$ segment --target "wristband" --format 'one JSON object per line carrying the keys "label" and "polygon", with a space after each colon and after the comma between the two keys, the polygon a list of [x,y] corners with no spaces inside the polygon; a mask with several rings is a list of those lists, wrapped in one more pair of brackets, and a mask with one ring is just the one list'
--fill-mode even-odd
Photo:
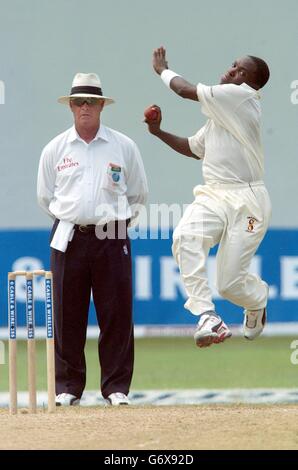
{"label": "wristband", "polygon": [[170,88],[170,84],[171,80],[175,77],[180,77],[180,75],[176,73],[171,70],[167,69],[165,69],[161,74],[160,76],[165,85],[169,88]]}

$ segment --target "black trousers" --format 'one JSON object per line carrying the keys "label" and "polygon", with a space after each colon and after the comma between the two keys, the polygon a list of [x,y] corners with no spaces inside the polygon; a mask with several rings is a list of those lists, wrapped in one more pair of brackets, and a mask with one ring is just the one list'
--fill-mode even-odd
{"label": "black trousers", "polygon": [[[128,394],[133,372],[134,350],[132,310],[132,282],[130,241],[125,230],[126,239],[98,239],[93,227],[85,232],[76,229],[72,240],[69,244],[65,253],[51,249],[51,267],[54,285],[55,335],[56,393],[69,393],[81,398],[86,382],[86,365],[84,351],[91,291],[92,290],[98,323],[100,330],[98,342],[98,351],[101,370],[101,390],[104,398],[115,392],[120,392]],[[57,225],[57,220],[52,231],[52,237]]]}

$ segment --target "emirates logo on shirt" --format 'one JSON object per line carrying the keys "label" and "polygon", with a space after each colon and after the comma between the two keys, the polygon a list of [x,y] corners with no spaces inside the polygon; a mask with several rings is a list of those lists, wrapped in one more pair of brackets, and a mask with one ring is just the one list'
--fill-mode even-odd
{"label": "emirates logo on shirt", "polygon": [[79,166],[79,162],[75,161],[72,160],[74,159],[70,156],[67,156],[63,158],[62,162],[63,162],[62,164],[57,166],[58,173],[68,168],[75,167]]}

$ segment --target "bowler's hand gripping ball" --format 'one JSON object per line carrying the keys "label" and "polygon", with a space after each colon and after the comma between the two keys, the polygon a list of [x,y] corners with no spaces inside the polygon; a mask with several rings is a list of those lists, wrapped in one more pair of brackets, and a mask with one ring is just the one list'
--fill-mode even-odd
{"label": "bowler's hand gripping ball", "polygon": [[157,120],[158,116],[158,110],[153,107],[147,107],[149,108],[145,109],[144,114],[145,118],[149,121],[153,121]]}

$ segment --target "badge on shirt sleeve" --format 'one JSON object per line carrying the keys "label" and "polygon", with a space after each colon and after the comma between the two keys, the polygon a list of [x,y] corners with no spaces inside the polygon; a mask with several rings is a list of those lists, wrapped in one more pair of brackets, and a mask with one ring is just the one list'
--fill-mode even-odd
{"label": "badge on shirt sleeve", "polygon": [[110,163],[109,164],[107,172],[108,174],[111,178],[114,184],[115,184],[119,183],[121,176],[121,170],[122,170],[120,166],[116,164]]}

